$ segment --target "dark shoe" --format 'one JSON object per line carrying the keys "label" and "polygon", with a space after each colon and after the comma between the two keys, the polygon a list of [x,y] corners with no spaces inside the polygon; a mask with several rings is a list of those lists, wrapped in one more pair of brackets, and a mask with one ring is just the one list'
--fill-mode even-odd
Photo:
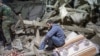
{"label": "dark shoe", "polygon": [[55,47],[48,47],[44,50],[47,51],[51,51],[55,49]]}
{"label": "dark shoe", "polygon": [[4,50],[11,50],[12,49],[12,45],[10,44],[11,45],[7,45]]}

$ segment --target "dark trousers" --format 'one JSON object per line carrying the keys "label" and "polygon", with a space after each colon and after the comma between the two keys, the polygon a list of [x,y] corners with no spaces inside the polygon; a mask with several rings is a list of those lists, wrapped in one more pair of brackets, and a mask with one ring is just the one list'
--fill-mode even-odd
{"label": "dark trousers", "polygon": [[6,38],[4,36],[2,28],[2,20],[0,18],[0,41],[3,41],[3,43],[6,43]]}
{"label": "dark trousers", "polygon": [[3,43],[6,43],[6,38],[5,38],[3,33],[1,28],[0,30],[0,41],[3,41]]}
{"label": "dark trousers", "polygon": [[6,42],[7,42],[5,37],[4,36],[2,28],[2,20],[0,20],[0,41],[2,41],[4,45]]}
{"label": "dark trousers", "polygon": [[62,46],[65,44],[64,38],[59,38],[54,36],[50,38],[46,41],[42,41],[42,43],[40,45],[39,49],[41,50],[45,49],[45,47],[47,44],[49,48],[61,47]]}

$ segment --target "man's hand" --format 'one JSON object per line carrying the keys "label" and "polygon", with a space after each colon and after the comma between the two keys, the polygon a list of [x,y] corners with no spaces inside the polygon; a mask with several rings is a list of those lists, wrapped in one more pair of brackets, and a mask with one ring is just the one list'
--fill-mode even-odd
{"label": "man's hand", "polygon": [[55,51],[59,52],[59,49],[58,48],[55,48],[54,52]]}

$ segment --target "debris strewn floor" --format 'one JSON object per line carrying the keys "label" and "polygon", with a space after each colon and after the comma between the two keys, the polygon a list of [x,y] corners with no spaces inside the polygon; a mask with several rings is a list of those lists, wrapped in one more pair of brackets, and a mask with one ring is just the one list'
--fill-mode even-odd
{"label": "debris strewn floor", "polygon": [[[15,38],[12,43],[12,47],[14,47],[10,50],[3,50],[5,49],[0,43],[0,56],[45,56],[50,55],[49,52],[45,52],[42,54],[39,53],[38,48],[42,39],[45,35],[47,32],[46,21],[50,19],[54,21],[56,23],[60,25],[63,29],[65,33],[66,37],[66,45],[63,49],[62,47],[60,48],[55,49],[54,52],[50,52],[53,54],[55,54],[55,56],[79,56],[92,56],[98,53],[99,52],[100,44],[99,40],[100,38],[100,6],[99,2],[96,2],[99,0],[86,0],[88,1],[82,0],[74,0],[76,1],[70,0],[56,0],[52,1],[50,0],[46,1],[42,0],[36,0],[35,2],[31,1],[18,1],[11,3],[9,3],[9,6],[17,13],[21,12],[20,16],[16,15],[15,14],[15,19],[17,16],[17,20],[18,20],[15,26],[14,32],[15,36]],[[74,39],[75,36],[80,35],[80,34],[85,37],[84,41],[81,41],[80,39],[82,38],[77,39],[77,38]],[[85,41],[86,45],[87,45],[89,40],[90,47],[86,46],[85,45],[85,49],[84,46],[84,42]],[[76,41],[80,47],[76,46]],[[71,40],[68,42],[67,42],[70,38]],[[73,51],[75,49],[78,51]],[[86,40],[87,39],[88,40],[87,42]],[[81,43],[78,43],[79,42]],[[81,50],[83,51],[80,51]]]}

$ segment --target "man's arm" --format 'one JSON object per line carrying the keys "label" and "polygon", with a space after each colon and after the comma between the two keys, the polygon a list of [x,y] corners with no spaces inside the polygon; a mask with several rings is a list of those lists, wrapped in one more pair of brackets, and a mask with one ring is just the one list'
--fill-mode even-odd
{"label": "man's arm", "polygon": [[55,26],[46,34],[45,41],[54,35],[57,31],[58,30],[56,26]]}
{"label": "man's arm", "polygon": [[12,11],[10,10],[12,9],[6,6],[3,8],[3,20],[7,19],[7,18],[11,17]]}

